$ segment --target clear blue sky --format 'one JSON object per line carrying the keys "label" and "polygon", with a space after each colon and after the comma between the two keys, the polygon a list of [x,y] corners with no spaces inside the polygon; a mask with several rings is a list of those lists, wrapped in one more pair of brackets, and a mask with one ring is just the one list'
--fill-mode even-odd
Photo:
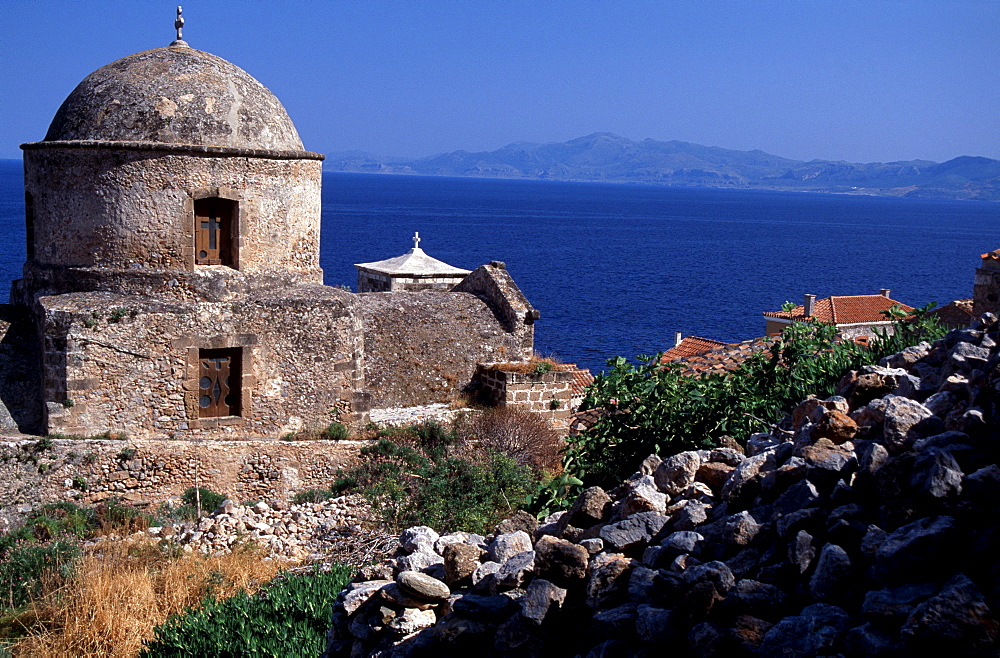
{"label": "clear blue sky", "polygon": [[[233,61],[272,89],[286,106],[308,149],[329,152],[357,149],[385,155],[417,156],[455,150],[491,150],[515,141],[555,142],[606,130],[634,139],[680,140],[743,150],[758,148],[785,157],[878,161],[921,159],[943,161],[963,154],[1000,158],[1000,0],[817,0],[751,1],[675,0],[595,2],[581,1],[299,1],[245,2],[190,0],[183,3],[188,43]],[[149,0],[7,0],[2,4],[0,158],[20,157],[18,143],[41,139],[60,102],[86,74],[122,56],[170,43],[175,3]]]}

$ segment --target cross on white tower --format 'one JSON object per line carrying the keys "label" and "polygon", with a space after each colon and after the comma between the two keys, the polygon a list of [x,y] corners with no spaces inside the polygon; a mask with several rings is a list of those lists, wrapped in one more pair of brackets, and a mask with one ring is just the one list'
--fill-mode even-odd
{"label": "cross on white tower", "polygon": [[413,235],[414,247],[415,249],[419,249],[419,244],[421,240],[419,236],[419,232],[415,232],[414,237]]}

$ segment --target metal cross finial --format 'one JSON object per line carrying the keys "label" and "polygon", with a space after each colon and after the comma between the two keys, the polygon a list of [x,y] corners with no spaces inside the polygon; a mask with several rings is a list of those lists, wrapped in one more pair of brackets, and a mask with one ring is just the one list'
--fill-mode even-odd
{"label": "metal cross finial", "polygon": [[419,232],[415,232],[414,237],[413,235],[414,244],[414,248],[417,249],[419,248],[419,244],[421,240],[419,236]]}
{"label": "metal cross finial", "polygon": [[176,40],[169,45],[185,47],[189,45],[182,39],[182,30],[184,23],[184,19],[182,15],[182,6],[177,6],[176,17],[174,25],[176,30]]}

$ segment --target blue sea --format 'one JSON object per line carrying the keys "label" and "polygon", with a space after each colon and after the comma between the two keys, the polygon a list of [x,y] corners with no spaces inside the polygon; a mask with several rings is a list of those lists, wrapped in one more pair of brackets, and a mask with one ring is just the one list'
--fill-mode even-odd
{"label": "blue sea", "polygon": [[[763,334],[762,311],[777,310],[787,299],[800,304],[804,293],[826,296],[877,293],[880,288],[891,288],[893,298],[915,306],[970,297],[980,254],[1000,247],[1000,203],[589,183],[325,173],[323,179],[322,267],[328,284],[357,286],[354,264],[400,255],[412,247],[411,235],[419,230],[425,252],[454,266],[470,269],[500,259],[542,317],[536,324],[536,351],[598,370],[612,357],[654,353],[673,346],[674,332],[734,342]],[[0,246],[0,283],[19,277],[24,257],[23,197],[20,161],[0,161],[0,221],[5,239]]]}

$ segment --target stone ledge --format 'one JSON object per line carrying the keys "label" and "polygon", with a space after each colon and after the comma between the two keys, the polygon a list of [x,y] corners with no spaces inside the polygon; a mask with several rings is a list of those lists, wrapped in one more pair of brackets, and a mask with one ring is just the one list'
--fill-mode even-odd
{"label": "stone ledge", "polygon": [[287,150],[254,149],[198,145],[135,141],[64,140],[22,143],[19,147],[23,150],[33,150],[67,148],[174,152],[204,155],[232,156],[271,159],[294,159],[325,160],[325,155],[316,152]]}

